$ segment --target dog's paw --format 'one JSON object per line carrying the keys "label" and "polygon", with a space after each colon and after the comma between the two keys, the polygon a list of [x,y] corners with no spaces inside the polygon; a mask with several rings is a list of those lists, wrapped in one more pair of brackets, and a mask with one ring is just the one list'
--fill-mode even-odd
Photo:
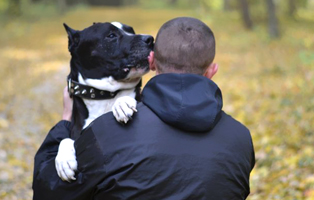
{"label": "dog's paw", "polygon": [[125,97],[121,97],[116,100],[112,108],[112,111],[114,116],[118,122],[126,123],[130,120],[131,120],[134,113],[135,112],[137,112],[136,107],[137,102],[136,101],[134,98],[127,96],[123,96]]}
{"label": "dog's paw", "polygon": [[58,153],[55,160],[55,166],[59,177],[64,181],[66,181],[70,182],[72,180],[77,180],[74,176],[77,169],[77,164],[74,145],[74,140],[67,138],[68,139],[63,139],[60,143]]}

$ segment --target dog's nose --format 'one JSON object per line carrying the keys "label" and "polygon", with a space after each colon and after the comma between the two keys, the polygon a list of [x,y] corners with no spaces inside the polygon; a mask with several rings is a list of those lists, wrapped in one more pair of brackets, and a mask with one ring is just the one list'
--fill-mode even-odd
{"label": "dog's nose", "polygon": [[148,35],[142,35],[142,39],[147,45],[151,46],[153,44],[154,38],[152,36]]}

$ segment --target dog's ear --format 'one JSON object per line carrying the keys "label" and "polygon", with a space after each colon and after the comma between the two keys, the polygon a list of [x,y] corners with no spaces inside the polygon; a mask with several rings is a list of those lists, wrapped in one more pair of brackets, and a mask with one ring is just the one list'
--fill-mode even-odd
{"label": "dog's ear", "polygon": [[134,34],[135,34],[135,32],[133,28],[132,27],[125,24],[123,24],[123,30],[129,33]]}
{"label": "dog's ear", "polygon": [[66,24],[65,23],[63,24],[68,35],[68,48],[70,52],[78,45],[80,39],[79,32],[80,31],[77,31],[71,28]]}

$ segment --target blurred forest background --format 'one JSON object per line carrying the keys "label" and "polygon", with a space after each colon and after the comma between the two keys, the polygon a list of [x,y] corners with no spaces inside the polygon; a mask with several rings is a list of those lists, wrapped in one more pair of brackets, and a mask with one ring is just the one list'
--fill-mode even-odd
{"label": "blurred forest background", "polygon": [[[62,25],[63,21],[75,29],[81,30],[95,22],[118,21],[133,26],[136,32],[155,36],[159,28],[165,22],[177,16],[192,16],[200,19],[209,25],[215,33],[217,42],[217,52],[215,60],[221,67],[214,80],[220,87],[224,96],[224,110],[249,127],[251,131],[256,152],[256,165],[251,175],[251,193],[248,199],[255,200],[275,199],[296,200],[314,200],[314,27],[314,0],[148,0],[4,0],[0,0],[0,120],[0,199],[7,200],[32,199],[32,188],[33,158],[42,141],[51,127],[61,119],[62,99],[62,91],[66,83],[66,77],[69,72],[69,64],[70,56],[67,50],[67,35]],[[154,75],[150,73],[144,77],[145,82]]]}

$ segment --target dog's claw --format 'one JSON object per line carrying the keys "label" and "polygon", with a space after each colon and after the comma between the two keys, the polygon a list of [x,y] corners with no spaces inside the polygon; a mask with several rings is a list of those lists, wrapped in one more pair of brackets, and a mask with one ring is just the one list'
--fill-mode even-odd
{"label": "dog's claw", "polygon": [[118,121],[119,124],[123,126],[125,126],[125,123],[122,121]]}
{"label": "dog's claw", "polygon": [[126,124],[129,123],[127,122],[132,120],[132,114],[133,116],[134,112],[137,112],[136,108],[136,101],[134,98],[127,96],[123,97],[121,97],[117,99],[113,106],[112,110],[115,117],[117,121],[124,123],[122,124]]}
{"label": "dog's claw", "polygon": [[137,109],[135,107],[131,107],[131,109],[135,112],[137,112]]}

